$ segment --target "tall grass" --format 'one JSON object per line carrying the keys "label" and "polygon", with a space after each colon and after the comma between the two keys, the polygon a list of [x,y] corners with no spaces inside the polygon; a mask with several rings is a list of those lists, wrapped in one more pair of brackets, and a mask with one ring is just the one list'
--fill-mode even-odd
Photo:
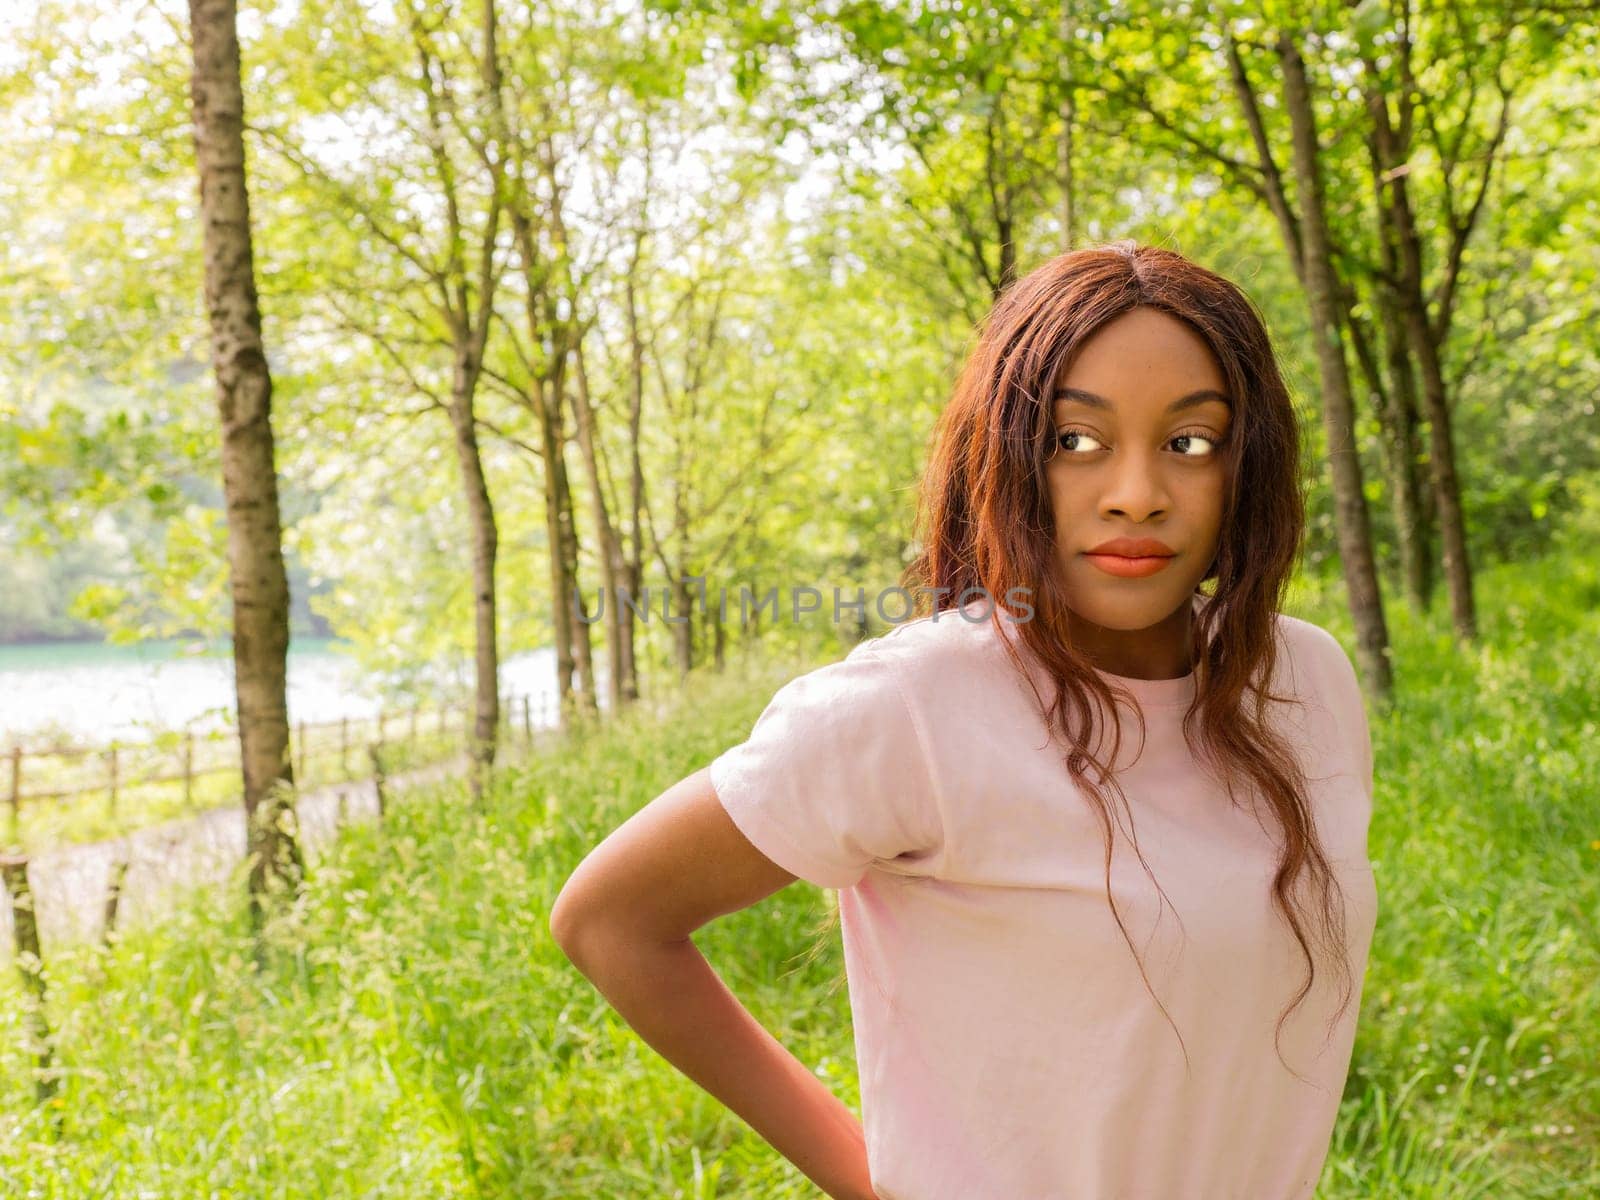
{"label": "tall grass", "polygon": [[[695,703],[673,718],[638,714],[498,776],[481,812],[455,784],[410,794],[380,826],[355,826],[316,870],[304,899],[270,926],[268,962],[254,965],[240,906],[197,894],[159,928],[134,932],[110,949],[67,950],[49,960],[50,1012],[65,1073],[54,1114],[33,1107],[14,985],[7,979],[0,1006],[0,1194],[41,1197],[745,1197],[756,1200],[815,1197],[815,1189],[760,1139],[636,1037],[550,941],[546,915],[558,887],[583,854],[636,808],[743,736],[772,691],[799,663],[750,664],[695,685]],[[1573,560],[1487,573],[1480,579],[1485,642],[1468,655],[1453,648],[1441,613],[1418,621],[1392,611],[1400,702],[1372,719],[1379,782],[1371,840],[1381,906],[1352,1073],[1319,1196],[1327,1200],[1600,1195],[1600,804],[1593,663],[1600,660],[1600,572]],[[802,884],[700,930],[695,941],[753,1013],[852,1104],[857,1104],[847,997],[829,895]],[[1295,611],[1349,638],[1332,599],[1302,591]]]}

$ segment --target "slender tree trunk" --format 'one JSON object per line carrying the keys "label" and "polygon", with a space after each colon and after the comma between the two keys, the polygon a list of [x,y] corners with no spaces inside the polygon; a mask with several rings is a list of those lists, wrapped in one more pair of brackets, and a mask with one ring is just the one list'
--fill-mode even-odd
{"label": "slender tree trunk", "polygon": [[[560,396],[555,405],[558,429],[557,491],[561,504],[560,523],[562,539],[561,548],[566,574],[578,603],[574,608],[571,621],[574,663],[583,686],[575,695],[575,702],[580,709],[591,714],[598,713],[598,708],[593,653],[588,613],[581,600],[580,548],[575,512],[565,458],[566,437]],[[564,362],[559,373],[564,385],[565,367]]]}
{"label": "slender tree trunk", "polygon": [[[641,438],[644,373],[644,343],[638,319],[634,272],[638,259],[638,247],[625,282],[626,319],[630,350],[628,441],[629,471],[629,540],[626,587],[632,596],[639,597],[643,576],[644,542],[642,518],[644,499],[644,481],[641,453]],[[629,610],[623,622],[624,694],[630,701],[640,695],[637,637],[634,614]]]}
{"label": "slender tree trunk", "polygon": [[1059,34],[1062,48],[1063,98],[1060,108],[1061,132],[1058,142],[1058,183],[1060,198],[1061,251],[1066,252],[1074,248],[1076,240],[1074,153],[1073,143],[1076,120],[1076,81],[1072,64],[1072,43],[1076,33],[1075,0],[1061,0],[1059,19]]}
{"label": "slender tree trunk", "polygon": [[1014,222],[1007,217],[997,218],[997,232],[999,240],[1000,261],[995,294],[996,299],[1015,281],[1017,268],[1017,251],[1014,238]]}
{"label": "slender tree trunk", "polygon": [[726,661],[726,639],[725,624],[720,604],[711,607],[708,611],[707,618],[712,631],[713,661],[716,671],[720,672],[724,669]]}
{"label": "slender tree trunk", "polygon": [[576,665],[573,650],[573,626],[575,622],[567,563],[562,472],[561,434],[558,411],[560,379],[558,370],[552,380],[534,382],[540,392],[535,408],[539,423],[540,451],[543,464],[543,489],[549,573],[554,600],[552,611],[555,642],[558,708],[564,714],[570,709]]}
{"label": "slender tree trunk", "polygon": [[1378,292],[1378,305],[1382,318],[1387,373],[1391,383],[1384,422],[1394,518],[1407,600],[1418,613],[1426,611],[1432,598],[1433,578],[1428,518],[1424,507],[1422,482],[1417,461],[1418,440],[1416,391],[1412,363],[1407,352],[1407,338],[1391,292],[1380,285]]}
{"label": "slender tree trunk", "polygon": [[686,677],[693,667],[695,643],[694,633],[695,621],[694,599],[697,593],[683,579],[681,573],[677,573],[671,584],[674,656],[680,679]]}
{"label": "slender tree trunk", "polygon": [[[1401,572],[1407,595],[1418,612],[1427,606],[1427,590],[1417,590],[1418,583],[1428,578],[1426,523],[1422,512],[1420,478],[1415,465],[1415,419],[1414,386],[1404,333],[1388,301],[1393,299],[1385,280],[1393,277],[1388,264],[1374,285],[1374,304],[1381,318],[1381,334],[1374,332],[1360,312],[1355,290],[1342,281],[1341,304],[1350,339],[1368,389],[1369,402],[1379,418],[1382,441],[1382,461],[1389,483],[1387,493],[1396,530]],[[1385,365],[1381,365],[1373,342],[1380,342]],[[1386,369],[1393,383],[1385,383]]]}
{"label": "slender tree trunk", "polygon": [[[672,629],[675,662],[681,679],[686,678],[694,665],[696,648],[694,594],[687,579],[690,535],[687,496],[688,481],[691,475],[684,439],[681,435],[675,439],[676,459],[672,525],[669,535],[671,545],[678,549],[677,566],[669,562],[664,547],[658,547],[658,556],[670,581],[673,618]],[[693,430],[696,381],[691,378],[687,385],[685,430]]]}
{"label": "slender tree trunk", "polygon": [[[453,354],[450,395],[446,410],[451,423],[468,519],[474,606],[475,680],[474,719],[468,747],[471,763],[469,784],[474,800],[481,799],[495,758],[500,722],[496,570],[499,535],[478,439],[475,398],[483,370],[501,267],[497,257],[503,190],[502,157],[493,155],[487,178],[491,189],[474,271],[470,272],[460,253],[465,231],[456,175],[445,146],[445,110],[453,101],[442,65],[438,67],[419,24],[413,30],[420,62],[433,153],[445,204],[445,218],[451,251],[445,272],[435,279],[441,298],[441,308],[451,332]],[[501,74],[498,56],[495,0],[484,0],[482,8],[482,50],[483,112],[489,127],[488,141],[503,147],[505,140],[500,100]]]}
{"label": "slender tree trunk", "polygon": [[[561,664],[561,705],[598,713],[598,700],[589,614],[582,596],[579,537],[565,456],[567,440],[565,416],[569,356],[575,347],[581,298],[574,284],[568,252],[569,241],[563,213],[564,193],[556,168],[556,152],[547,132],[538,142],[540,164],[549,192],[545,213],[554,244],[540,271],[534,269],[537,261],[529,211],[521,210],[514,219],[527,268],[529,325],[535,346],[548,339],[551,347],[545,379],[549,390],[535,393],[544,400],[539,414],[544,444],[548,528],[552,536],[551,553],[559,558],[563,585],[557,593],[564,612],[558,627],[566,644],[557,648]],[[566,315],[560,315],[561,300],[567,303]]]}
{"label": "slender tree trunk", "polygon": [[1430,479],[1443,556],[1444,573],[1456,636],[1465,642],[1477,638],[1476,610],[1464,515],[1454,454],[1450,407],[1438,346],[1427,329],[1426,314],[1415,304],[1421,293],[1406,306],[1405,321],[1414,355],[1419,359],[1424,407],[1429,424],[1430,458]]}
{"label": "slender tree trunk", "polygon": [[[1417,463],[1418,436],[1416,383],[1393,285],[1400,269],[1391,223],[1385,219],[1384,177],[1386,170],[1377,135],[1367,138],[1376,205],[1382,272],[1372,285],[1384,358],[1381,370],[1376,361],[1363,364],[1381,401],[1380,415],[1392,513],[1405,595],[1415,611],[1426,611],[1430,603],[1432,584],[1429,526],[1423,503],[1423,487]],[[1376,119],[1387,120],[1386,109],[1373,111]],[[1383,387],[1380,376],[1386,374],[1390,385]]]}
{"label": "slender tree trunk", "polygon": [[474,396],[481,365],[482,347],[474,337],[457,346],[449,410],[469,524],[474,604],[475,664],[474,726],[469,751],[475,767],[471,780],[474,797],[480,795],[484,776],[494,763],[499,723],[498,658],[495,575],[498,545],[497,526],[477,437]]}
{"label": "slender tree trunk", "polygon": [[1278,38],[1277,54],[1282,70],[1285,106],[1290,118],[1293,168],[1301,201],[1301,230],[1304,274],[1322,390],[1322,408],[1335,503],[1336,535],[1356,630],[1359,665],[1370,690],[1385,697],[1392,693],[1392,673],[1388,656],[1389,643],[1362,484],[1361,466],[1355,442],[1353,404],[1337,304],[1338,289],[1325,213],[1320,168],[1320,151],[1304,63],[1293,37],[1285,33]]}
{"label": "slender tree trunk", "polygon": [[605,631],[608,669],[607,702],[612,713],[620,711],[624,701],[622,686],[624,672],[618,583],[627,573],[622,549],[609,513],[596,445],[594,413],[591,402],[582,339],[574,345],[577,386],[573,394],[578,436],[595,516],[595,532],[601,566],[603,627]]}
{"label": "slender tree trunk", "polygon": [[587,610],[578,596],[571,532],[570,494],[566,483],[562,408],[566,368],[565,329],[545,314],[555,309],[548,293],[548,268],[541,257],[525,192],[512,207],[510,218],[527,285],[524,301],[525,322],[530,346],[538,347],[552,341],[558,348],[543,371],[531,364],[525,402],[537,424],[551,603],[552,632],[556,659],[557,716],[563,726],[571,709],[580,665],[574,648],[578,638],[586,633]]}
{"label": "slender tree trunk", "polygon": [[191,85],[204,249],[204,289],[209,318],[222,442],[221,462],[226,512],[236,691],[249,864],[248,885],[252,917],[259,930],[265,893],[277,882],[296,887],[305,868],[296,834],[286,689],[286,659],[289,640],[289,591],[283,555],[271,412],[272,385],[263,343],[255,282],[243,139],[243,100],[235,0],[189,0],[194,67]]}
{"label": "slender tree trunk", "polygon": [[[1417,586],[1428,578],[1426,525],[1421,506],[1420,478],[1415,465],[1415,420],[1414,387],[1404,332],[1389,302],[1393,297],[1381,279],[1376,282],[1373,303],[1380,315],[1381,334],[1370,336],[1365,320],[1358,315],[1354,290],[1346,288],[1342,297],[1345,318],[1362,375],[1368,386],[1369,402],[1380,421],[1383,469],[1388,481],[1387,495],[1397,533],[1398,555],[1407,597],[1418,612],[1427,608],[1427,594]],[[1383,358],[1381,365],[1373,341],[1381,343]]]}
{"label": "slender tree trunk", "polygon": [[1443,372],[1440,341],[1431,326],[1423,290],[1421,245],[1411,210],[1405,174],[1396,170],[1399,151],[1384,99],[1377,90],[1367,93],[1387,201],[1379,207],[1390,227],[1384,235],[1391,237],[1398,254],[1396,300],[1409,351],[1419,370],[1424,411],[1429,424],[1430,477],[1444,563],[1444,572],[1456,637],[1466,642],[1477,638],[1475,597],[1451,429],[1451,407]]}

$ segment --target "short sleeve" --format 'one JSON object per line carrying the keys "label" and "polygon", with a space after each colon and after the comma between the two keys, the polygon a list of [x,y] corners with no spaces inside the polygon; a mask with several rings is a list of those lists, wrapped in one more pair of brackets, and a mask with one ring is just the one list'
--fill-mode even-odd
{"label": "short sleeve", "polygon": [[1374,793],[1374,763],[1369,721],[1364,697],[1354,665],[1347,651],[1334,635],[1316,626],[1327,658],[1331,684],[1327,701],[1333,711],[1339,730],[1348,747],[1350,759],[1370,801]]}
{"label": "short sleeve", "polygon": [[943,833],[923,733],[890,662],[866,641],[842,659],[790,680],[773,695],[745,741],[721,753],[710,765],[710,779],[722,805],[736,825],[763,854],[794,875],[825,888],[855,886],[874,862],[908,856],[916,860],[941,848]]}

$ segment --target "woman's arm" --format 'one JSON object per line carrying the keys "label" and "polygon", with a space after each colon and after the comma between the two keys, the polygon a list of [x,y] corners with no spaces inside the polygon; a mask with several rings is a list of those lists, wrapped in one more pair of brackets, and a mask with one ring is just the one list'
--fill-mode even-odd
{"label": "woman's arm", "polygon": [[549,927],[564,952],[646,1042],[745,1121],[835,1200],[877,1200],[870,1185],[862,1127],[847,1106],[748,1013],[693,944],[689,935],[714,917],[746,908],[797,878],[762,855],[731,822],[703,769],[673,786],[614,831],[582,861],[563,887],[552,908]]}

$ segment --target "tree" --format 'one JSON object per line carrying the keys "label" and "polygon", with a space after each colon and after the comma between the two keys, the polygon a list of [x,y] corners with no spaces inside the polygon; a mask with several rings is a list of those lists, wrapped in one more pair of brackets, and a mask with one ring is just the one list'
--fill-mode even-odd
{"label": "tree", "polygon": [[[1392,670],[1388,657],[1388,637],[1354,433],[1354,408],[1339,312],[1339,282],[1331,248],[1321,175],[1321,150],[1304,62],[1295,33],[1283,31],[1274,46],[1283,80],[1284,102],[1292,128],[1291,156],[1300,204],[1300,274],[1306,290],[1322,386],[1322,410],[1338,520],[1336,530],[1351,610],[1357,622],[1358,652],[1364,678],[1375,693],[1386,696],[1392,689]],[[1230,61],[1236,65],[1235,77],[1244,103],[1252,101],[1234,42],[1230,41]],[[1263,149],[1264,162],[1271,162],[1270,153]]]}
{"label": "tree", "polygon": [[[345,5],[305,6],[294,11],[279,55],[305,54],[295,65],[297,104],[254,129],[277,154],[294,166],[327,209],[350,218],[374,238],[390,273],[378,295],[376,265],[363,261],[359,275],[325,288],[324,297],[348,330],[372,340],[415,392],[448,418],[468,536],[474,625],[474,722],[468,745],[474,767],[468,780],[476,796],[495,757],[500,719],[496,568],[500,536],[481,444],[482,420],[477,405],[506,258],[499,245],[506,189],[499,111],[498,17],[493,0],[481,0],[476,30],[453,9],[407,0],[388,24]],[[330,163],[315,150],[316,119],[334,115],[349,134],[379,128],[386,143],[381,151],[360,136],[354,161]],[[352,52],[331,61],[307,41],[333,35]],[[314,259],[321,251],[313,246],[301,248]]]}
{"label": "tree", "polygon": [[194,67],[191,86],[204,248],[204,282],[222,438],[222,478],[227,516],[229,579],[233,611],[234,657],[252,917],[260,925],[265,893],[278,881],[296,886],[305,869],[295,831],[286,688],[289,594],[283,558],[271,410],[272,384],[264,349],[255,280],[243,139],[243,96],[235,0],[189,0]]}

